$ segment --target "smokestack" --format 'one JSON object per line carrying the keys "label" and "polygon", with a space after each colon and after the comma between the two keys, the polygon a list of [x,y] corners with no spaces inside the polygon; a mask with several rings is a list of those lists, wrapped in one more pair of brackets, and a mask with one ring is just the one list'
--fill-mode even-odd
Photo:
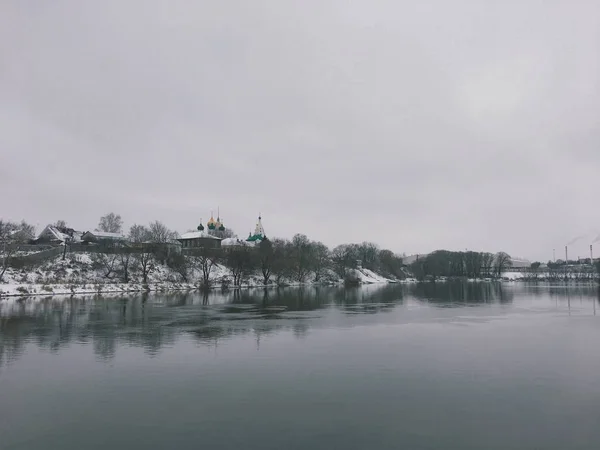
{"label": "smokestack", "polygon": [[565,264],[568,264],[568,253],[567,246],[565,246]]}
{"label": "smokestack", "polygon": [[594,262],[593,257],[593,246],[594,245],[590,244],[590,263],[592,266]]}

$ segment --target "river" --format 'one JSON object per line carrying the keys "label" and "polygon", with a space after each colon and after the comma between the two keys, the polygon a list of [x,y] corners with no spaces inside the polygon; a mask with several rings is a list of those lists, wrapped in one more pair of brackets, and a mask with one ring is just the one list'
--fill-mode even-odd
{"label": "river", "polygon": [[441,449],[484,450],[535,449],[600,449],[600,341],[599,294],[597,286],[455,283],[440,284],[368,286],[354,289],[330,288],[231,291],[226,293],[155,294],[120,297],[83,297],[0,301],[0,450],[62,449],[330,449]]}

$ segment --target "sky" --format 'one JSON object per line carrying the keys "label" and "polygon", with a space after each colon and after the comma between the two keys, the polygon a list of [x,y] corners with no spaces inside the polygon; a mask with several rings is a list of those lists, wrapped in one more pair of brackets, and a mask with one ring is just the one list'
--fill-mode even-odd
{"label": "sky", "polygon": [[101,2],[21,0],[0,1],[0,219],[31,221],[40,228],[61,218],[78,230],[96,228],[100,216],[112,211],[122,215],[126,226],[158,220],[181,233],[194,228],[219,208],[225,225],[246,237],[261,212],[267,235],[290,238],[298,232],[331,246],[348,242],[370,241],[399,253],[429,252],[436,249],[497,251],[546,261],[576,237],[582,236],[572,254],[583,256],[600,229],[600,1],[512,0],[505,1],[453,0],[322,0],[316,1],[248,0],[105,0]]}

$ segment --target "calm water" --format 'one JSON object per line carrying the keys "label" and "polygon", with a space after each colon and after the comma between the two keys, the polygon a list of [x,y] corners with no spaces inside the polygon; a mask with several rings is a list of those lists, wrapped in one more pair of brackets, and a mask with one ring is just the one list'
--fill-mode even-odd
{"label": "calm water", "polygon": [[7,449],[359,449],[545,449],[600,449],[600,319],[597,315],[599,292],[594,286],[438,285],[417,286],[384,286],[347,290],[333,288],[257,291],[203,296],[199,294],[14,301],[0,301],[0,449]]}

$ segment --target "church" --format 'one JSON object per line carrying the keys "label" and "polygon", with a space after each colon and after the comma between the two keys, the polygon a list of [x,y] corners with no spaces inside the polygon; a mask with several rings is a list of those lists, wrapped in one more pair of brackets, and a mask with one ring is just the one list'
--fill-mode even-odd
{"label": "church", "polygon": [[262,219],[260,214],[258,220],[255,227],[254,234],[250,233],[249,232],[249,237],[245,240],[248,242],[254,242],[259,243],[266,238],[266,237],[262,223]]}
{"label": "church", "polygon": [[240,247],[251,248],[259,245],[266,237],[262,222],[262,218],[260,213],[253,233],[250,232],[247,239],[243,240],[236,237],[226,237],[226,229],[218,211],[216,221],[212,213],[205,227],[201,220],[195,231],[190,231],[181,235],[177,240],[181,243],[183,248],[229,248]]}

